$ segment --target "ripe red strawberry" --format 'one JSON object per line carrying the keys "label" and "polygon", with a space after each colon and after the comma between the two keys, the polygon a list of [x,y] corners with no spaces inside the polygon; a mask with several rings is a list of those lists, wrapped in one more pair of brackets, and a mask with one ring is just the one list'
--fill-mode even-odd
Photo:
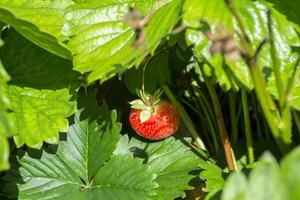
{"label": "ripe red strawberry", "polygon": [[151,98],[142,97],[143,100],[138,99],[131,102],[132,108],[129,118],[130,125],[137,134],[147,139],[154,140],[158,140],[163,139],[173,134],[177,130],[179,126],[180,120],[179,114],[175,106],[170,103],[165,101],[161,101],[158,99],[160,94],[156,93],[156,95],[152,96],[147,96]]}

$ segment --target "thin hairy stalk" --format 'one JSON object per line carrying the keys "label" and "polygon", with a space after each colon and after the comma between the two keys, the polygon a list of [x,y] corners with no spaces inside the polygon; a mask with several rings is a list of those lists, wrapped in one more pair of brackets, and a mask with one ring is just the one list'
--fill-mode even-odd
{"label": "thin hairy stalk", "polygon": [[193,123],[189,116],[181,104],[176,98],[175,96],[167,85],[163,85],[162,87],[164,91],[170,100],[177,108],[180,114],[182,120],[188,130],[191,134],[195,141],[198,147],[204,150],[206,150],[206,148],[203,142],[199,136]]}
{"label": "thin hairy stalk", "polygon": [[231,128],[231,134],[233,143],[236,143],[238,138],[238,125],[237,121],[236,104],[236,100],[235,95],[233,91],[230,91],[229,94],[229,107],[230,113],[229,111],[230,116]]}
{"label": "thin hairy stalk", "polygon": [[219,151],[219,145],[217,139],[217,135],[214,124],[214,116],[211,116],[209,112],[209,108],[211,107],[206,106],[203,100],[200,96],[199,91],[201,89],[194,87],[193,88],[194,92],[196,96],[201,107],[202,112],[203,111],[207,121],[210,132],[210,134],[212,137],[213,142],[215,151],[217,154]]}

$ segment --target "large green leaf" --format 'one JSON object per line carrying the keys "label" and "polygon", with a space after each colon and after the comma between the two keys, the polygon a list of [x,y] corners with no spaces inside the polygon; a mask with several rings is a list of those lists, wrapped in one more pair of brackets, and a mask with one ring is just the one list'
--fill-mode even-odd
{"label": "large green leaf", "polygon": [[231,199],[246,200],[255,199],[262,200],[269,199],[280,200],[285,199],[296,200],[300,198],[300,193],[298,189],[300,186],[300,177],[297,169],[298,169],[300,158],[300,148],[298,147],[286,156],[282,161],[280,167],[277,163],[274,157],[270,154],[266,153],[261,157],[252,170],[249,176],[248,181],[243,173],[235,173],[231,175],[225,185],[222,197],[223,200],[233,200]]}
{"label": "large green leaf", "polygon": [[[97,108],[94,101],[92,105],[88,105],[77,111],[68,133],[62,137],[57,147],[53,146],[47,149],[41,151],[29,152],[24,155],[18,156],[18,161],[20,165],[19,172],[22,178],[23,182],[18,184],[18,199],[60,199],[64,200],[81,199],[140,200],[150,199],[150,196],[155,194],[153,190],[157,185],[153,180],[155,177],[150,171],[148,166],[143,164],[141,159],[134,158],[130,155],[111,155],[119,139],[119,134],[122,126],[116,120],[116,112],[109,112],[105,104]],[[94,95],[90,95],[85,97],[88,101],[87,97],[96,99]],[[9,187],[13,184],[9,182]]]}
{"label": "large green leaf", "polygon": [[113,154],[120,155],[125,155],[132,152],[135,157],[143,158],[145,163],[147,163],[150,167],[152,172],[158,175],[155,181],[160,185],[155,191],[157,195],[150,199],[155,200],[160,200],[173,199],[180,196],[184,195],[184,190],[188,190],[194,188],[189,185],[189,182],[194,176],[190,174],[191,171],[199,169],[199,163],[204,162],[202,159],[188,148],[186,146],[182,141],[174,139],[173,137],[168,138],[162,141],[153,143],[145,143],[133,138],[129,141],[128,136],[123,136],[120,141],[116,150]]}
{"label": "large green leaf", "polygon": [[64,23],[64,8],[74,3],[72,0],[34,0],[36,1],[28,0],[0,0],[0,20],[12,26],[25,37],[30,40],[34,43],[43,48],[51,52],[64,58],[71,59],[71,55],[62,41],[69,39],[61,34],[61,29]]}
{"label": "large green leaf", "polygon": [[[140,64],[142,54],[149,52],[153,52],[158,45],[161,39],[168,34],[176,23],[181,9],[181,0],[152,0],[148,1],[136,0],[128,0],[124,1],[112,0],[105,0],[103,1],[89,1],[71,6],[66,9],[66,15],[67,22],[63,28],[63,32],[71,38],[68,45],[71,50],[74,57],[74,68],[82,73],[91,72],[88,78],[89,83],[100,78],[103,81],[126,69],[134,64]],[[144,17],[155,11],[145,29],[145,41],[139,49],[131,47],[135,39],[135,34],[133,30],[124,19],[124,16],[132,6],[141,12]]]}
{"label": "large green leaf", "polygon": [[60,58],[36,46],[22,37],[13,30],[9,30],[5,38],[5,43],[4,47],[0,49],[0,56],[7,71],[11,77],[9,84],[9,96],[11,103],[12,117],[14,118],[18,134],[15,138],[17,146],[22,146],[25,142],[28,146],[39,149],[44,141],[51,143],[57,143],[59,135],[58,131],[66,131],[68,127],[68,122],[66,118],[75,112],[75,101],[71,100],[73,91],[80,85],[78,77],[79,73],[72,71],[71,62]]}
{"label": "large green leaf", "polygon": [[[224,65],[224,61],[219,54],[211,57],[209,50],[212,44],[204,35],[200,30],[199,31],[188,29],[186,33],[186,39],[189,44],[195,44],[194,54],[201,59],[205,58],[212,64],[205,67],[207,75],[213,75],[223,88],[225,90],[235,87],[236,83],[241,83],[250,89],[253,87],[251,81],[248,69],[242,58],[231,62],[230,59],[225,59],[226,66]],[[195,1],[191,0],[187,0],[184,6],[184,12],[183,23],[191,27],[199,28],[199,20],[201,19],[206,21],[210,26],[212,32],[217,33],[218,27],[223,27],[229,32],[234,33],[233,30],[239,31],[239,27],[237,27],[234,18],[226,6],[225,1],[221,0],[215,0],[209,1],[199,0]],[[242,19],[245,24],[246,31],[254,47],[257,48],[262,41],[268,37],[267,20],[266,16],[267,11],[270,7],[262,2],[246,0],[242,0],[240,1],[235,1],[237,8],[241,15]],[[272,16],[274,33],[276,33],[274,38],[276,46],[279,49],[277,57],[280,58],[282,69],[286,68],[294,60],[289,58],[293,56],[290,45],[299,45],[299,39],[296,32],[294,23],[289,22],[284,15],[273,9]],[[269,45],[266,44],[259,55],[258,62],[261,68],[272,68]],[[235,34],[236,41],[239,41],[239,37]]]}
{"label": "large green leaf", "polygon": [[[300,110],[300,73],[299,66],[296,66],[297,68],[293,86],[287,99],[289,104],[294,108],[298,110]],[[284,63],[281,67],[281,74],[282,80],[284,84],[282,85],[286,88],[288,83],[290,80],[292,75],[293,69],[295,66],[297,57],[298,56],[294,55],[290,57],[290,60],[286,61],[289,63]],[[268,85],[268,89],[274,97],[278,99],[278,92],[277,88],[276,81],[274,74],[272,73],[271,77],[269,78]]]}

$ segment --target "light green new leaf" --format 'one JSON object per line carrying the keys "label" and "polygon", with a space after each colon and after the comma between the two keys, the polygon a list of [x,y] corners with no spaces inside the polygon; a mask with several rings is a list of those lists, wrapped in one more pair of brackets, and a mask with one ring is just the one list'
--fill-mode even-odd
{"label": "light green new leaf", "polygon": [[63,42],[69,38],[61,34],[61,29],[64,23],[64,8],[70,5],[75,3],[71,0],[34,0],[36,1],[28,0],[0,0],[0,20],[12,26],[25,37],[37,45],[55,54],[64,58],[71,59],[71,54]]}
{"label": "light green new leaf", "polygon": [[[111,0],[106,0],[102,1],[90,1],[76,4],[67,8],[65,17],[67,22],[63,28],[63,32],[71,38],[68,45],[74,57],[74,69],[83,73],[87,72],[91,72],[87,80],[90,82],[100,79],[104,81],[118,73],[125,71],[134,64],[138,65],[142,59],[142,55],[149,52],[153,53],[162,38],[168,35],[171,30],[176,23],[181,9],[181,0],[152,0],[148,1],[130,0],[125,1]],[[145,41],[137,48],[132,47],[136,37],[134,31],[124,19],[125,15],[132,6],[142,13],[143,16],[151,15],[149,23],[145,28]]]}
{"label": "light green new leaf", "polygon": [[265,153],[254,166],[249,176],[248,181],[243,173],[239,173],[231,174],[228,179],[225,185],[222,195],[222,200],[230,200],[234,199],[243,200],[249,200],[253,199],[262,200],[268,199],[281,200],[286,199],[295,200],[299,199],[300,195],[299,189],[300,185],[300,177],[298,172],[298,168],[300,161],[300,148],[298,147],[293,150],[293,151],[286,155],[282,161],[280,167],[272,155],[268,153]]}
{"label": "light green new leaf", "polygon": [[150,199],[155,200],[160,200],[173,199],[180,196],[184,195],[184,190],[188,190],[193,188],[189,184],[189,182],[194,176],[190,174],[191,171],[200,169],[198,166],[200,162],[204,162],[181,141],[175,140],[172,136],[159,142],[151,143],[145,143],[133,138],[129,141],[128,136],[123,136],[120,141],[116,150],[113,154],[120,155],[125,155],[131,152],[136,157],[144,158],[144,162],[150,165],[151,171],[158,175],[155,181],[160,185],[155,191],[157,195]]}
{"label": "light green new leaf", "polygon": [[18,147],[25,143],[29,146],[35,148],[40,148],[44,141],[52,144],[58,142],[59,131],[67,131],[68,126],[68,122],[66,118],[75,112],[76,103],[71,99],[74,91],[80,84],[78,77],[79,73],[72,70],[71,62],[58,57],[36,46],[12,30],[8,30],[5,38],[5,43],[4,47],[0,49],[0,56],[7,71],[11,77],[9,84],[9,91],[8,96],[11,101],[12,116],[15,121],[18,135],[14,138]]}
{"label": "light green new leaf", "polygon": [[244,174],[242,173],[232,173],[227,180],[226,184],[223,191],[221,200],[247,200],[248,198],[247,190],[249,186],[246,178]]}
{"label": "light green new leaf", "polygon": [[271,154],[265,153],[256,164],[253,171],[251,173],[249,179],[249,192],[250,196],[254,199],[260,200],[271,199],[277,200],[288,199],[286,195],[287,194],[284,186],[283,185],[282,177],[280,172],[280,168],[275,159]]}
{"label": "light green new leaf", "polygon": [[[18,199],[25,200],[41,200],[45,199],[66,200],[104,199],[117,200],[148,200],[154,194],[154,189],[157,185],[153,180],[156,176],[149,171],[149,166],[143,164],[141,159],[134,158],[130,155],[112,155],[118,141],[121,127],[117,121],[115,112],[109,112],[105,104],[98,108],[94,100],[91,105],[87,104],[75,114],[74,121],[70,127],[68,134],[63,135],[57,147],[53,146],[44,150],[26,153],[24,156],[20,155],[18,159],[20,166],[19,171],[23,181],[17,185],[19,190],[18,195]],[[88,95],[85,102],[90,102],[88,98],[95,97],[94,95]],[[10,182],[10,187],[14,182]]]}
{"label": "light green new leaf", "polygon": [[281,165],[281,171],[282,177],[285,183],[285,185],[288,189],[289,190],[288,195],[290,196],[286,199],[295,200],[296,200],[300,199],[300,193],[299,189],[300,185],[300,176],[299,172],[300,158],[300,149],[298,146],[298,148],[294,150],[287,156],[282,160]]}

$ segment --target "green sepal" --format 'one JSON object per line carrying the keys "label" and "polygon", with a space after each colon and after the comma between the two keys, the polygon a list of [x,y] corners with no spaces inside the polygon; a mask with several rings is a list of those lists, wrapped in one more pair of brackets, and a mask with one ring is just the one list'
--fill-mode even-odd
{"label": "green sepal", "polygon": [[138,99],[134,100],[128,103],[130,104],[132,109],[136,109],[141,110],[147,109],[145,108],[147,107],[141,99]]}
{"label": "green sepal", "polygon": [[150,118],[152,114],[150,110],[144,109],[146,110],[142,110],[140,113],[140,119],[141,123],[143,123],[149,119],[150,119]]}

